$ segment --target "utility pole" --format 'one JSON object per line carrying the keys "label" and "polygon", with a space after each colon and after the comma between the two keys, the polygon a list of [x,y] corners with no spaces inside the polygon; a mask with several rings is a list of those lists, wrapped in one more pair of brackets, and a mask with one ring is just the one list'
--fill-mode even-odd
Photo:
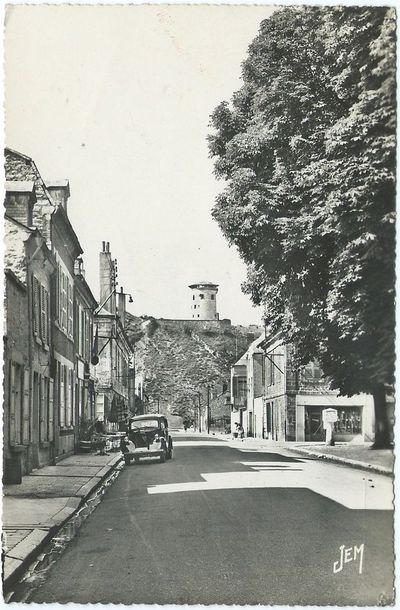
{"label": "utility pole", "polygon": [[158,396],[157,398],[157,412],[159,415],[160,411],[160,400]]}
{"label": "utility pole", "polygon": [[207,433],[210,434],[210,414],[211,416],[210,407],[210,387],[208,384],[207,389]]}
{"label": "utility pole", "polygon": [[199,433],[201,433],[201,396],[199,391],[198,394],[198,404],[199,422]]}

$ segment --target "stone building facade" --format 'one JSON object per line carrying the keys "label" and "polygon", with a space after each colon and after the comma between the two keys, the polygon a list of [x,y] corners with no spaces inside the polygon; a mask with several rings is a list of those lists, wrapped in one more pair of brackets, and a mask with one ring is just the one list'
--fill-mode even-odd
{"label": "stone building facade", "polygon": [[7,180],[5,203],[5,246],[4,263],[5,273],[4,380],[4,415],[3,420],[4,458],[3,471],[5,480],[17,482],[23,474],[54,461],[54,418],[53,381],[51,377],[51,347],[52,343],[51,314],[51,287],[55,266],[54,259],[43,236],[33,225],[33,213],[36,200],[35,180]]}
{"label": "stone building facade", "polygon": [[95,319],[99,361],[97,366],[98,390],[96,397],[96,418],[104,422],[106,429],[110,430],[118,430],[120,424],[125,422],[127,417],[134,412],[134,378],[132,366],[133,358],[133,350],[125,331],[126,296],[122,288],[117,294],[117,261],[112,259],[108,241],[103,243],[103,247],[100,253],[100,297]]}
{"label": "stone building facade", "polygon": [[[231,388],[232,396],[232,426],[239,422],[243,425],[246,436],[250,436],[278,441],[324,441],[325,435],[322,419],[322,411],[327,408],[335,408],[338,412],[338,421],[335,427],[335,437],[337,441],[348,441],[358,437],[364,440],[373,440],[374,420],[373,400],[371,396],[362,394],[349,397],[339,396],[337,390],[331,390],[317,363],[313,362],[299,370],[294,364],[294,347],[284,342],[279,335],[272,337],[260,336],[236,364],[232,368]],[[245,387],[246,399],[242,396]],[[238,391],[241,383],[242,392]]]}
{"label": "stone building facade", "polygon": [[95,311],[98,304],[85,278],[85,272],[82,258],[78,258],[75,262],[75,278],[74,318],[75,362],[75,398],[76,420],[78,424],[78,437],[85,436],[81,438],[86,441],[88,431],[95,422],[96,418],[96,394],[97,388],[96,367],[92,362],[94,342],[94,327]]}
{"label": "stone building facade", "polygon": [[[5,155],[6,190],[5,205],[5,280],[4,373],[3,464],[4,480],[17,482],[23,474],[72,454],[77,448],[79,415],[85,410],[94,419],[95,411],[94,397],[95,369],[90,363],[93,335],[93,315],[97,304],[80,270],[76,273],[78,259],[83,252],[67,214],[67,203],[69,196],[69,185],[67,180],[45,183],[34,161],[30,157],[6,148]],[[80,335],[83,310],[84,314],[84,341]]]}

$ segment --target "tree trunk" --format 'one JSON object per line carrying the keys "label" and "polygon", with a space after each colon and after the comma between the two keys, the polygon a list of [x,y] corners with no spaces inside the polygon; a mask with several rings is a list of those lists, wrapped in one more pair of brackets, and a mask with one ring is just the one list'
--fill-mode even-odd
{"label": "tree trunk", "polygon": [[375,440],[371,448],[374,449],[383,449],[392,448],[391,436],[390,431],[390,427],[387,410],[385,386],[381,384],[376,386],[373,392],[375,419]]}

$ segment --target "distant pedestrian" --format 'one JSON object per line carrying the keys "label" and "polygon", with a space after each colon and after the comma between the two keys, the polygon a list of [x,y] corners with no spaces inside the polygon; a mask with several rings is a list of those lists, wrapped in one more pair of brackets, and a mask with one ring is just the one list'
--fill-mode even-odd
{"label": "distant pedestrian", "polygon": [[244,429],[242,425],[240,423],[238,426],[238,436],[242,441],[244,437]]}
{"label": "distant pedestrian", "polygon": [[236,423],[235,424],[235,428],[233,428],[232,433],[232,435],[234,439],[238,438],[238,425],[240,424]]}

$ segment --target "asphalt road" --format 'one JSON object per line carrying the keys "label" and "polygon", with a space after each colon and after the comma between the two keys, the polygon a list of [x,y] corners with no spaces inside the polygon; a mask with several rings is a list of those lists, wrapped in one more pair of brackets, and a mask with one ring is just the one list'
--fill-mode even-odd
{"label": "asphalt road", "polygon": [[[64,553],[51,569],[46,580],[26,601],[41,602],[183,604],[375,605],[391,602],[393,582],[392,510],[351,509],[327,496],[345,477],[348,488],[366,473],[343,467],[311,462],[284,450],[260,453],[201,437],[176,435],[174,458],[162,465],[154,461],[126,467],[105,495],[101,503],[83,525]],[[300,488],[292,485],[298,476],[308,477],[308,469],[327,490],[327,495],[310,490],[302,479]],[[340,561],[342,544],[348,550],[346,563]],[[353,552],[364,544],[360,575],[360,551]],[[260,477],[270,477],[271,484],[260,483]],[[253,481],[248,488],[246,480]]]}

